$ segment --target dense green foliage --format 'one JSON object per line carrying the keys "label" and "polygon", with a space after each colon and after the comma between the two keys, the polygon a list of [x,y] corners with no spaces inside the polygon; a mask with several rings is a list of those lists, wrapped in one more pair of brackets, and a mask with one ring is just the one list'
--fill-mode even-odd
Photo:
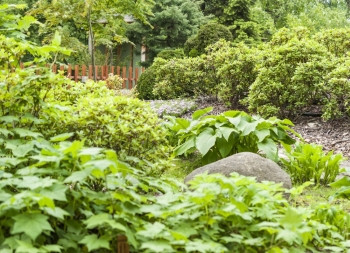
{"label": "dense green foliage", "polygon": [[[167,139],[181,145],[174,151],[178,154],[199,151],[206,160],[215,160],[231,153],[242,151],[260,152],[273,159],[277,160],[277,144],[293,144],[291,121],[272,118],[267,120],[238,111],[230,111],[217,116],[204,116],[210,109],[194,112],[192,121],[174,118],[167,124],[174,134],[169,133],[147,103],[135,99],[118,96],[122,80],[112,75],[106,82],[76,83],[53,73],[45,66],[47,62],[55,63],[61,53],[69,55],[69,51],[61,46],[62,39],[57,32],[46,46],[38,46],[25,40],[25,33],[35,19],[28,17],[17,20],[15,14],[6,14],[9,8],[15,13],[22,10],[12,6],[0,5],[0,222],[0,252],[32,253],[59,252],[66,253],[85,252],[117,252],[117,235],[126,235],[131,252],[204,252],[346,252],[350,250],[350,214],[325,202],[314,208],[292,207],[284,197],[286,193],[296,194],[304,186],[287,191],[277,184],[267,182],[258,183],[253,179],[233,174],[229,177],[218,175],[199,175],[186,186],[174,180],[149,175],[169,166],[170,148]],[[168,60],[159,57],[160,67],[155,69],[156,82],[152,92],[158,88],[161,95],[177,96],[203,94],[217,94],[219,85],[229,88],[240,99],[246,95],[247,83],[257,75],[260,53],[242,45],[232,48],[220,41],[216,46],[209,47],[206,55],[200,57]],[[342,58],[334,59],[334,68],[324,77],[334,91],[324,90],[341,113],[348,108],[348,97],[335,88],[348,85],[348,63],[340,65]],[[324,170],[324,180],[335,178],[339,157],[324,156],[318,147],[309,149],[306,143],[301,149],[308,150],[308,155],[319,158],[319,168]],[[122,11],[143,15],[148,1],[123,1],[107,11]],[[39,1],[46,4],[48,18],[58,19],[58,15],[51,7],[71,7],[68,17],[74,9],[67,1]],[[269,49],[286,45],[292,41],[307,40],[293,37],[273,40]],[[337,196],[348,196],[349,182],[342,180],[331,185],[340,188]],[[223,82],[216,73],[222,73],[225,77],[239,79],[242,83]],[[296,162],[300,157],[295,150],[290,150],[291,162]],[[326,50],[325,56],[335,56],[319,43],[315,50]],[[95,2],[94,8],[107,6],[105,1]],[[249,73],[249,78],[238,75],[241,70]],[[237,59],[237,67],[228,66],[233,59]],[[25,57],[27,61],[23,70],[19,64]],[[161,83],[166,83],[166,89],[161,91]],[[314,59],[314,54],[307,54],[308,59]],[[308,46],[305,52],[313,52]],[[258,58],[252,59],[255,51]],[[125,162],[131,162],[136,168]]]}
{"label": "dense green foliage", "polygon": [[350,102],[349,59],[348,30],[343,29],[324,31],[313,36],[307,28],[299,27],[292,29],[280,29],[272,38],[270,42],[258,47],[249,47],[241,43],[232,44],[228,42],[220,41],[206,48],[206,53],[198,57],[186,58],[175,58],[158,62],[154,66],[152,78],[148,79],[147,87],[148,97],[152,94],[158,98],[165,99],[203,95],[209,95],[217,97],[233,108],[243,105],[247,106],[251,112],[256,112],[265,117],[275,116],[292,118],[308,111],[312,106],[317,106],[325,120],[348,115]]}
{"label": "dense green foliage", "polygon": [[332,188],[336,188],[337,190],[334,196],[335,197],[343,197],[349,199],[350,199],[350,181],[349,177],[343,177],[343,178],[335,182],[330,184],[330,185]]}
{"label": "dense green foliage", "polygon": [[[259,184],[250,179],[235,175],[230,178],[215,175],[198,177],[191,184],[191,191],[179,192],[175,186],[163,180],[148,177],[118,161],[114,152],[95,148],[83,148],[80,142],[65,142],[54,145],[42,140],[33,140],[23,144],[28,153],[14,152],[14,158],[2,158],[1,187],[1,221],[0,246],[2,251],[33,252],[97,252],[115,252],[116,238],[117,234],[126,234],[133,252],[197,252],[226,252],[239,251],[249,248],[251,252],[294,248],[300,251],[306,248],[321,249],[332,245],[331,249],[345,249],[349,220],[348,214],[336,209],[336,216],[322,213],[323,207],[312,212],[290,207],[282,197],[280,187],[272,184]],[[61,140],[65,137],[55,137],[52,141]]]}
{"label": "dense green foliage", "polygon": [[48,124],[42,125],[42,130],[45,131],[46,136],[50,136],[68,132],[75,133],[74,138],[80,139],[84,139],[86,144],[90,146],[106,147],[115,150],[123,160],[132,160],[150,172],[157,172],[164,167],[170,153],[170,149],[166,138],[167,132],[160,122],[157,116],[146,103],[136,99],[112,95],[104,95],[103,99],[100,98],[100,94],[95,91],[84,96],[79,96],[75,103],[66,106],[59,112],[55,107],[56,103],[46,110],[43,116]]}
{"label": "dense green foliage", "polygon": [[[283,36],[289,31],[282,31],[272,39],[271,46],[266,48],[263,53],[263,59],[259,65],[259,72],[255,81],[252,85],[249,95],[249,108],[265,116],[279,115],[281,117],[292,117],[321,100],[322,88],[326,73],[331,69],[330,56],[323,46],[314,41],[303,38],[299,39],[295,37],[290,39]],[[288,39],[285,43],[281,41]],[[278,41],[282,42],[278,45]]]}
{"label": "dense green foliage", "polygon": [[[51,138],[51,143],[37,137],[36,133],[13,130],[1,134],[3,155],[0,161],[1,171],[0,249],[5,252],[15,251],[20,252],[115,252],[117,234],[126,234],[131,248],[131,252],[218,252],[240,251],[248,249],[252,252],[266,252],[292,248],[299,252],[310,248],[317,252],[328,249],[340,251],[346,249],[349,237],[349,215],[333,207],[333,213],[324,212],[324,204],[313,211],[291,207],[282,197],[280,186],[269,183],[257,183],[252,179],[236,175],[227,178],[217,175],[201,175],[191,182],[191,191],[179,192],[181,186],[164,180],[149,177],[125,164],[118,161],[116,154],[112,151],[99,148],[84,148],[81,142],[60,142],[71,135],[63,135]],[[16,139],[18,146],[13,146]],[[13,136],[9,140],[6,136]]]}
{"label": "dense green foliage", "polygon": [[162,51],[158,53],[157,57],[167,60],[175,58],[181,58],[185,57],[184,50],[179,48],[177,49],[168,49],[162,50]]}
{"label": "dense green foliage", "polygon": [[221,39],[228,41],[232,41],[233,39],[232,35],[228,28],[223,25],[216,23],[211,22],[205,25],[201,26],[197,34],[193,37],[186,41],[184,47],[184,51],[186,55],[193,57],[198,56],[204,53],[206,48],[210,45],[215,43]]}
{"label": "dense green foliage", "polygon": [[153,94],[162,99],[169,99],[183,97],[190,97],[209,94],[216,94],[217,79],[213,70],[210,65],[207,64],[206,56],[200,56],[196,57],[188,57],[180,59],[171,59],[162,63],[154,73],[156,77],[153,90]]}
{"label": "dense green foliage", "polygon": [[161,66],[163,66],[167,61],[162,58],[157,57],[150,68],[147,68],[145,72],[143,72],[137,84],[136,89],[138,93],[138,98],[143,99],[149,100],[150,99],[155,99],[159,96],[153,93],[154,86],[156,85],[156,79],[158,75],[158,72]]}
{"label": "dense green foliage", "polygon": [[154,62],[152,66],[146,69],[142,74],[137,84],[136,89],[138,93],[138,98],[147,100],[151,99],[155,99],[156,97],[153,93],[153,89],[155,84],[156,78],[156,63]]}
{"label": "dense green foliage", "polygon": [[285,168],[290,175],[294,184],[301,184],[305,182],[313,180],[316,185],[322,184],[327,185],[333,182],[340,171],[340,164],[344,159],[342,155],[340,154],[333,155],[333,151],[326,153],[323,150],[322,146],[314,144],[309,144],[301,142],[297,142],[294,147],[288,145],[284,145],[285,152],[287,156],[287,159],[281,159]]}
{"label": "dense green foliage", "polygon": [[269,158],[273,160],[278,160],[278,144],[284,143],[291,144],[295,142],[290,135],[295,132],[291,129],[292,123],[288,120],[279,120],[275,118],[271,118],[266,120],[257,116],[250,116],[244,112],[236,111],[228,111],[216,116],[214,115],[204,116],[213,109],[207,108],[193,113],[192,120],[188,120],[181,118],[170,118],[169,128],[176,134],[178,142],[175,151],[175,155],[190,154],[197,150],[199,151],[202,157],[202,163],[206,164],[212,162],[219,160],[233,154],[241,152],[252,152],[256,153],[261,152]]}
{"label": "dense green foliage", "polygon": [[[105,82],[96,83],[90,82],[85,84],[73,82],[59,75],[55,75],[48,69],[41,66],[41,61],[46,61],[52,55],[60,52],[67,53],[66,49],[59,46],[59,36],[49,45],[41,47],[18,41],[0,35],[0,42],[2,49],[0,64],[3,70],[0,76],[0,80],[2,84],[0,92],[0,116],[16,116],[20,119],[14,123],[15,127],[25,126],[40,132],[47,138],[66,132],[74,133],[71,139],[85,139],[86,144],[114,149],[123,160],[133,160],[133,163],[146,169],[150,172],[163,169],[168,160],[170,149],[166,139],[167,131],[161,125],[157,116],[147,104],[136,99],[116,96],[116,90],[108,88]],[[19,68],[19,62],[22,56],[29,53],[36,57],[34,66],[23,69]],[[119,86],[121,81],[118,77],[114,80],[110,77],[109,84],[113,86]],[[132,157],[137,154],[138,158]]]}
{"label": "dense green foliage", "polygon": [[221,41],[221,42],[215,44],[208,48],[207,64],[211,64],[216,71],[216,79],[219,86],[217,88],[219,98],[231,107],[236,107],[240,105],[240,101],[248,95],[250,85],[253,83],[257,75],[257,70],[256,65],[259,60],[259,51],[253,48],[248,47],[242,43],[232,48],[228,42]]}
{"label": "dense green foliage", "polygon": [[153,27],[137,22],[131,24],[128,28],[129,39],[136,44],[141,42],[148,48],[147,53],[147,61],[141,64],[150,65],[159,52],[165,49],[175,49],[183,46],[187,39],[196,33],[200,25],[204,23],[205,19],[203,14],[200,10],[197,2],[189,0],[156,0],[152,11],[154,15],[149,18],[149,22]]}

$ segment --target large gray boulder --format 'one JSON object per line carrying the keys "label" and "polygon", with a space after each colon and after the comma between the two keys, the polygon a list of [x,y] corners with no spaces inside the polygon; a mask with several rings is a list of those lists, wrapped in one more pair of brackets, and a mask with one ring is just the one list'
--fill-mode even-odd
{"label": "large gray boulder", "polygon": [[235,172],[241,175],[255,177],[257,181],[272,181],[278,183],[283,183],[283,187],[290,189],[292,186],[290,176],[275,163],[271,160],[262,157],[254,153],[247,152],[243,152],[228,157],[215,162],[196,169],[188,175],[185,179],[185,184],[197,175],[207,172],[209,174],[219,173],[228,176],[232,173]]}

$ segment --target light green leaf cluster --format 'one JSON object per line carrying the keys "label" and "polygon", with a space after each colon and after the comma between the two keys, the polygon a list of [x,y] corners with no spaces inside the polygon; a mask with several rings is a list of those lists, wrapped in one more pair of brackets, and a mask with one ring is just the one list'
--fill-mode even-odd
{"label": "light green leaf cluster", "polygon": [[290,175],[294,184],[301,184],[308,181],[313,180],[316,185],[322,184],[327,185],[335,180],[336,176],[341,172],[340,164],[344,159],[342,154],[338,154],[334,155],[332,150],[326,154],[323,150],[322,146],[314,144],[309,144],[302,142],[297,142],[294,147],[287,145],[283,144],[286,152],[287,158],[281,160],[287,171]]}
{"label": "light green leaf cluster", "polygon": [[[283,190],[280,185],[269,183],[257,183],[254,179],[232,174],[229,178],[219,175],[200,175],[193,180],[188,188],[180,183],[148,176],[124,163],[119,161],[114,151],[97,148],[85,148],[81,142],[57,142],[65,136],[54,137],[52,143],[39,138],[24,139],[9,129],[13,136],[10,140],[4,135],[0,135],[2,158],[11,157],[19,160],[16,164],[0,163],[0,251],[38,252],[116,252],[117,234],[126,234],[132,252],[240,252],[247,250],[251,252],[286,252],[291,249],[298,252],[309,250],[320,252],[324,249],[331,248],[338,251],[348,250],[349,229],[350,215],[332,206],[332,213],[327,211],[330,207],[323,205],[314,210],[291,207],[282,196]],[[33,143],[33,147],[25,157],[18,157],[6,146],[15,140],[26,143]]]}
{"label": "light green leaf cluster", "polygon": [[206,113],[210,112],[213,108],[207,108],[193,113],[192,120],[188,120],[180,118],[168,117],[171,120],[168,126],[174,133],[177,137],[178,143],[174,152],[177,156],[185,154],[190,154],[198,150],[202,157],[202,162],[204,164],[219,160],[233,154],[241,152],[252,152],[256,153],[261,152],[269,158],[276,161],[278,160],[278,144],[284,143],[287,144],[292,144],[296,141],[289,135],[294,134],[298,136],[291,128],[293,124],[288,120],[280,120],[276,118],[263,119],[257,116],[251,116],[243,112],[237,111],[228,111],[216,116],[214,115],[205,116]]}

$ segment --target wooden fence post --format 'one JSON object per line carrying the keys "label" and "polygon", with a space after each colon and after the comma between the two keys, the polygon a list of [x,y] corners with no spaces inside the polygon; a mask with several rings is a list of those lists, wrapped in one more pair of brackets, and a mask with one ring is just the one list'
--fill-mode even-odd
{"label": "wooden fence post", "polygon": [[128,89],[132,89],[133,87],[133,67],[129,67],[129,72],[128,85]]}
{"label": "wooden fence post", "polygon": [[122,88],[125,89],[126,87],[126,78],[127,80],[126,75],[126,67],[123,67],[122,70],[123,85]]}
{"label": "wooden fence post", "polygon": [[93,69],[92,65],[89,65],[88,78],[88,79],[92,79],[93,73]]}
{"label": "wooden fence post", "polygon": [[55,63],[52,67],[52,72],[56,74],[57,74],[57,66]]}
{"label": "wooden fence post", "polygon": [[110,73],[114,75],[115,71],[114,73],[115,67],[116,66],[111,66]]}
{"label": "wooden fence post", "polygon": [[72,66],[69,64],[68,63],[67,77],[72,79],[72,74],[71,76],[72,72],[71,74],[72,70]]}
{"label": "wooden fence post", "polygon": [[78,82],[79,72],[79,65],[75,65],[74,74],[74,78],[75,82]]}
{"label": "wooden fence post", "polygon": [[119,237],[118,235],[117,242],[117,253],[129,253],[129,246],[127,242],[127,237],[122,235],[120,235]]}
{"label": "wooden fence post", "polygon": [[95,66],[95,70],[96,80],[100,79],[99,78],[99,72],[98,74],[99,69],[99,65],[97,65]]}
{"label": "wooden fence post", "polygon": [[86,65],[82,65],[82,74],[81,72],[82,76],[86,76]]}

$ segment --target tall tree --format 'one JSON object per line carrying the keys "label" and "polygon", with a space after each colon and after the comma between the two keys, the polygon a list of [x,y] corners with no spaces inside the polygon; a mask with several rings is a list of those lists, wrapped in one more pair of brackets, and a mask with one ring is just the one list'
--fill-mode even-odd
{"label": "tall tree", "polygon": [[102,1],[92,0],[38,0],[29,12],[45,24],[39,31],[43,41],[45,42],[52,38],[52,34],[57,30],[61,31],[62,35],[62,45],[68,47],[75,46],[72,48],[80,53],[88,52],[88,38],[94,38],[92,48],[101,45],[109,47],[119,44],[127,40],[125,36],[125,29],[126,23],[124,20],[124,15],[131,15],[136,19],[148,24],[147,18],[152,14],[153,0],[106,0]]}
{"label": "tall tree", "polygon": [[161,51],[165,49],[174,49],[180,47],[182,47],[188,38],[196,33],[200,25],[207,21],[206,20],[196,1],[188,0],[156,0],[155,6],[152,10],[154,16],[149,18],[149,23],[153,26],[151,27],[140,22],[136,22],[130,25],[128,32],[128,38],[136,44],[142,42],[147,48],[147,55],[148,57],[146,65],[148,65],[152,62],[154,57]]}

